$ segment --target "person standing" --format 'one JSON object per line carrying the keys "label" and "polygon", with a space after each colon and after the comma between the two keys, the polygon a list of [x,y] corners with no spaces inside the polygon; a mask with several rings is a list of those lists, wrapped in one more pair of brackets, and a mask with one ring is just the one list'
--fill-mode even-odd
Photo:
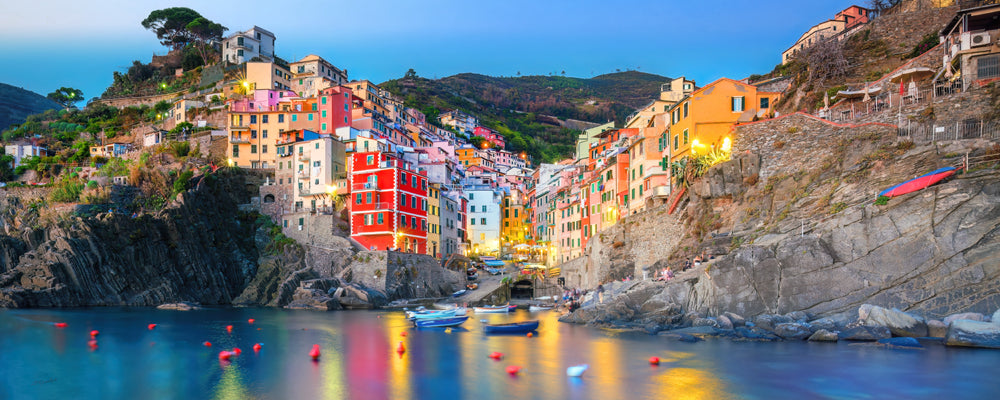
{"label": "person standing", "polygon": [[604,288],[602,284],[599,284],[596,290],[597,291],[599,304],[603,304],[604,292]]}

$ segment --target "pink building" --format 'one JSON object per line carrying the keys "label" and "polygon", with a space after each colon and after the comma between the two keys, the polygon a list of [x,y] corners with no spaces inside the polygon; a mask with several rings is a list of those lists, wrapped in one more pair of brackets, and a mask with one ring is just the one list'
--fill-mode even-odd
{"label": "pink building", "polygon": [[505,141],[503,137],[497,132],[485,127],[480,126],[473,129],[473,135],[482,137],[497,147],[501,149],[505,147]]}
{"label": "pink building", "polygon": [[869,14],[870,10],[856,5],[853,5],[837,14],[834,19],[844,21],[846,24],[844,31],[850,31],[851,28],[869,22]]}
{"label": "pink building", "polygon": [[252,99],[248,97],[243,99],[230,102],[230,112],[245,112],[268,111],[279,111],[278,105],[283,102],[290,102],[291,99],[299,99],[298,95],[294,92],[287,90],[258,89],[254,91]]}

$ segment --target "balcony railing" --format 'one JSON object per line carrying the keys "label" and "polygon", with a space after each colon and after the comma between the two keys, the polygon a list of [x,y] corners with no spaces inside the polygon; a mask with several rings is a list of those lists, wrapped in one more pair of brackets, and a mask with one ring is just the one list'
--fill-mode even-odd
{"label": "balcony railing", "polygon": [[249,144],[250,142],[251,141],[247,138],[237,137],[230,137],[229,142],[233,144]]}
{"label": "balcony railing", "polygon": [[302,170],[296,172],[296,175],[298,179],[309,179],[310,177],[308,171]]}
{"label": "balcony railing", "polygon": [[392,203],[384,202],[379,202],[377,203],[371,203],[353,204],[352,209],[359,212],[363,211],[382,210],[388,210],[392,209]]}
{"label": "balcony railing", "polygon": [[352,191],[379,190],[377,183],[367,182],[362,183],[356,183],[352,185]]}

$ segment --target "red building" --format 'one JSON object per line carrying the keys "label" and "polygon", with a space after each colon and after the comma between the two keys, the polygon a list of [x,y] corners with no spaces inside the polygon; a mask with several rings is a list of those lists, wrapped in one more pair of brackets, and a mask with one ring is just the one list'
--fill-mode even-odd
{"label": "red building", "polygon": [[360,98],[355,97],[350,89],[344,86],[335,86],[320,91],[318,108],[319,110],[319,128],[318,132],[322,134],[333,134],[337,128],[344,127],[350,127],[352,124],[352,113],[353,103],[356,101],[361,102]]}
{"label": "red building", "polygon": [[497,132],[487,128],[479,126],[479,127],[474,128],[473,135],[482,137],[494,145],[498,148],[503,149],[505,146],[505,141],[502,135]]}
{"label": "red building", "polygon": [[416,171],[415,166],[388,153],[369,152],[351,153],[348,159],[350,173],[349,182],[351,190],[349,198],[351,237],[367,248],[381,250],[392,248],[407,252],[426,253],[428,224],[427,219],[427,178],[425,173]]}
{"label": "red building", "polygon": [[842,20],[847,24],[842,31],[849,31],[855,26],[869,22],[869,10],[865,8],[855,5],[853,5],[840,12],[835,16],[834,20]]}

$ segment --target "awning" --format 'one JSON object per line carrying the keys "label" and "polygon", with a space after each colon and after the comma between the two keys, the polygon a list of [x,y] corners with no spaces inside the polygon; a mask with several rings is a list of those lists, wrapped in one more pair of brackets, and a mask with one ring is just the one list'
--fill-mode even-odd
{"label": "awning", "polygon": [[[859,99],[864,98],[865,94],[865,90],[863,88],[859,90],[844,90],[838,91],[837,95],[834,98],[834,100],[849,99]],[[881,92],[881,86],[876,87],[870,87],[867,92],[870,96],[874,96]]]}
{"label": "awning", "polygon": [[934,76],[934,69],[923,67],[915,67],[902,70],[892,75],[889,80],[890,82],[897,83],[904,81],[917,81]]}

